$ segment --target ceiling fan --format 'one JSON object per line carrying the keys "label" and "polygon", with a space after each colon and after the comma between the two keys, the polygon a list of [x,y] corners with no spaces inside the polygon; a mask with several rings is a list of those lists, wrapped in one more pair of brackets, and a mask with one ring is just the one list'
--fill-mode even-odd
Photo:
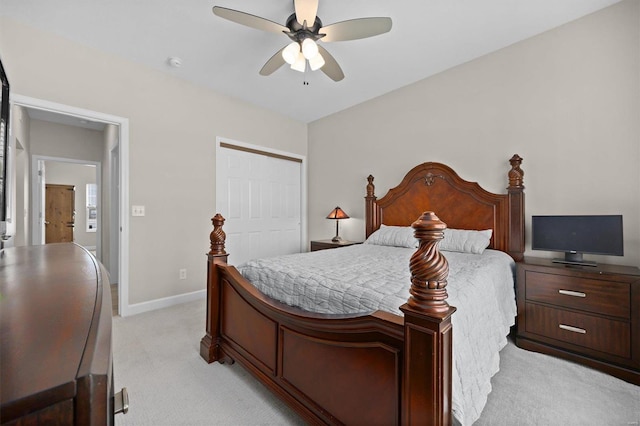
{"label": "ceiling fan", "polygon": [[217,6],[213,6],[213,13],[220,17],[249,27],[269,32],[284,33],[293,41],[275,53],[264,65],[260,71],[261,76],[269,76],[287,62],[292,69],[302,72],[306,71],[307,61],[311,70],[319,69],[334,81],[341,81],[344,77],[344,73],[334,57],[316,42],[328,42],[354,40],[370,37],[388,32],[393,25],[390,17],[377,17],[361,18],[338,22],[325,26],[317,15],[318,0],[294,0],[294,13],[290,15],[284,26],[267,19],[232,9]]}

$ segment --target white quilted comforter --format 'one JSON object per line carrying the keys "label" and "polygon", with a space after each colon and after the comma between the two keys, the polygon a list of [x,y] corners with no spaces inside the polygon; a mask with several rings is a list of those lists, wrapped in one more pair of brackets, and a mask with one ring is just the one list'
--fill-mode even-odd
{"label": "white quilted comforter", "polygon": [[[377,310],[403,315],[398,308],[408,300],[410,281],[409,260],[415,249],[363,244],[336,249],[253,260],[238,267],[239,271],[264,294],[292,306],[319,313],[367,313]],[[491,390],[490,378],[499,370],[499,352],[507,343],[506,337],[516,315],[513,273],[515,264],[507,254],[498,251],[486,250],[482,255],[451,252],[443,252],[449,262],[450,272],[448,282],[449,303],[458,308],[452,317],[453,329],[453,413],[456,421],[463,425],[469,425],[478,419]]]}

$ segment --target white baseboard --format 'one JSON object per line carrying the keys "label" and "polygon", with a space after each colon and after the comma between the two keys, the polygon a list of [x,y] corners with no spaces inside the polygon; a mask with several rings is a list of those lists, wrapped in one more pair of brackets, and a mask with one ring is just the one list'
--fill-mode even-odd
{"label": "white baseboard", "polygon": [[120,315],[124,317],[129,316],[164,308],[201,299],[206,298],[206,290],[199,290],[194,292],[162,298],[130,305],[125,308],[124,305],[120,310]]}

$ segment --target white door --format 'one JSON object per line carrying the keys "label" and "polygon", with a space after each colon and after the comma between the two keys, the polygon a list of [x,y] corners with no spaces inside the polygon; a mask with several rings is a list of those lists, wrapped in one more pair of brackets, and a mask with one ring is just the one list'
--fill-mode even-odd
{"label": "white door", "polygon": [[216,169],[216,210],[225,216],[226,250],[230,255],[229,263],[237,265],[250,259],[285,254],[297,253],[301,251],[301,173],[302,169],[301,160],[280,156],[272,156],[267,153],[229,148],[226,143],[217,150]]}

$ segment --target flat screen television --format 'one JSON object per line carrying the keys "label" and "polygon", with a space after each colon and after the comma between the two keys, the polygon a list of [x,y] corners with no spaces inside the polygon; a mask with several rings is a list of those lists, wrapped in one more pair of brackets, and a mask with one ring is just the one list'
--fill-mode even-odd
{"label": "flat screen television", "polygon": [[565,252],[564,259],[553,259],[554,262],[582,265],[596,266],[596,262],[583,260],[583,253],[602,255],[623,256],[623,226],[622,215],[562,215],[558,216],[532,216],[532,250],[540,250]]}

